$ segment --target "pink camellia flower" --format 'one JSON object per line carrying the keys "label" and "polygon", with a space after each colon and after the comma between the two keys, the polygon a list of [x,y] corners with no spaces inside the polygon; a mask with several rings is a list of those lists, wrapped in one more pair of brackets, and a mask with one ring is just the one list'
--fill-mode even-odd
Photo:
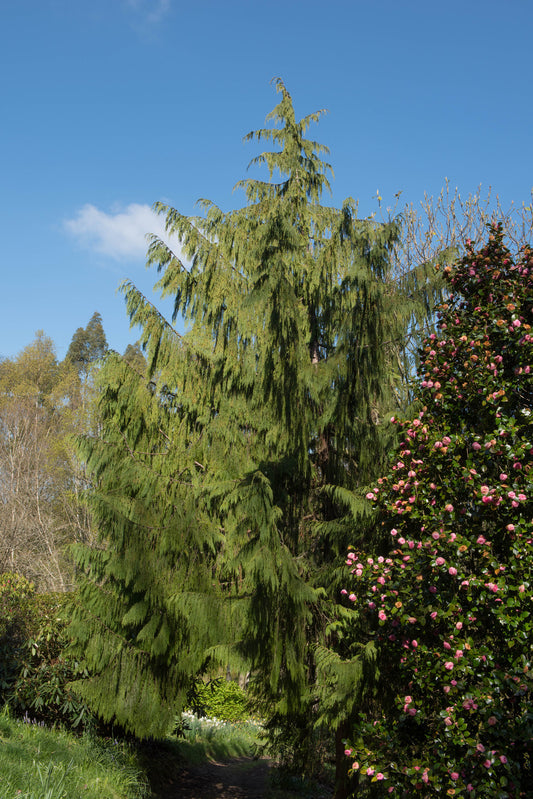
{"label": "pink camellia flower", "polygon": [[432,533],[432,537],[434,540],[438,540],[440,537],[440,536],[439,532],[434,532]]}
{"label": "pink camellia flower", "polygon": [[520,593],[524,593],[525,591],[525,585],[523,584],[521,584],[518,589]]}
{"label": "pink camellia flower", "polygon": [[445,511],[449,512],[453,512],[454,510],[454,506],[450,503],[449,503],[445,505]]}
{"label": "pink camellia flower", "polygon": [[484,536],[480,535],[475,542],[481,545],[485,544],[486,542],[486,538],[485,540]]}
{"label": "pink camellia flower", "polygon": [[443,645],[446,650],[450,650],[451,648],[451,646],[449,642],[445,641],[444,640]]}
{"label": "pink camellia flower", "polygon": [[506,757],[505,755],[501,755],[499,759],[502,764],[506,764],[508,762]]}
{"label": "pink camellia flower", "polygon": [[369,500],[374,500],[375,498],[374,494],[372,492],[368,492],[366,495],[366,498]]}
{"label": "pink camellia flower", "polygon": [[473,790],[473,785],[469,783],[466,787],[466,789],[468,792],[472,792]]}
{"label": "pink camellia flower", "polygon": [[437,593],[437,589],[436,586],[430,586],[429,591],[430,593],[435,594]]}
{"label": "pink camellia flower", "polygon": [[348,593],[346,589],[343,589],[340,591],[341,595],[347,595],[347,593]]}
{"label": "pink camellia flower", "polygon": [[356,761],[352,763],[352,768],[355,772],[356,771],[359,769],[359,763]]}
{"label": "pink camellia flower", "polygon": [[451,567],[448,569],[448,573],[452,576],[456,576],[457,574],[457,570],[455,567]]}
{"label": "pink camellia flower", "polygon": [[408,696],[405,696],[404,701],[406,705],[408,705],[412,703],[412,698],[409,694]]}
{"label": "pink camellia flower", "polygon": [[447,726],[451,726],[453,723],[451,718],[450,717],[446,717],[444,720],[445,725]]}
{"label": "pink camellia flower", "polygon": [[401,538],[398,538],[398,543],[401,545],[405,544],[405,539],[403,537],[399,537]]}
{"label": "pink camellia flower", "polygon": [[347,756],[350,756],[352,753],[352,749],[349,748],[344,750],[344,754]]}
{"label": "pink camellia flower", "polygon": [[410,707],[408,711],[408,713],[411,717],[412,716],[416,715],[417,711],[414,707]]}
{"label": "pink camellia flower", "polygon": [[417,648],[418,646],[418,642],[416,640],[412,640],[411,644],[413,648]]}
{"label": "pink camellia flower", "polygon": [[505,482],[508,478],[508,475],[505,473],[501,473],[499,476],[499,478],[501,482]]}
{"label": "pink camellia flower", "polygon": [[447,685],[443,687],[443,691],[447,694],[449,693],[451,689],[449,685]]}
{"label": "pink camellia flower", "polygon": [[452,670],[454,665],[453,662],[448,661],[448,662],[445,663],[444,666],[446,670],[450,671]]}
{"label": "pink camellia flower", "polygon": [[459,778],[459,774],[456,772],[451,772],[451,776],[450,774],[452,780],[457,781]]}
{"label": "pink camellia flower", "polygon": [[488,759],[486,759],[483,764],[487,769],[490,768],[491,764],[491,761]]}
{"label": "pink camellia flower", "polygon": [[421,778],[424,783],[428,783],[429,781],[429,777],[428,772],[426,769],[423,773]]}
{"label": "pink camellia flower", "polygon": [[473,442],[472,446],[472,450],[473,449],[477,451],[481,449],[481,445],[477,442]]}
{"label": "pink camellia flower", "polygon": [[455,626],[457,630],[461,630],[463,626],[463,624],[460,620],[459,622],[457,622]]}
{"label": "pink camellia flower", "polygon": [[476,750],[480,752],[484,752],[485,750],[485,748],[483,744],[479,743],[476,746]]}
{"label": "pink camellia flower", "polygon": [[380,781],[384,779],[384,777],[383,773],[379,772],[376,775],[376,780]]}
{"label": "pink camellia flower", "polygon": [[462,658],[463,656],[463,651],[459,649],[457,649],[455,653],[455,658],[458,659]]}
{"label": "pink camellia flower", "polygon": [[515,530],[515,525],[511,523],[506,526],[506,530],[510,532],[514,532]]}
{"label": "pink camellia flower", "polygon": [[432,611],[430,614],[430,616],[433,620],[437,618],[437,614],[438,615],[436,611]]}
{"label": "pink camellia flower", "polygon": [[368,767],[366,770],[366,774],[369,776],[371,776],[375,773],[375,769],[371,767]]}
{"label": "pink camellia flower", "polygon": [[387,618],[386,613],[382,610],[380,610],[378,614],[378,616],[381,621],[385,621]]}
{"label": "pink camellia flower", "polygon": [[445,560],[444,558],[439,556],[436,560],[436,565],[440,566],[445,564]]}

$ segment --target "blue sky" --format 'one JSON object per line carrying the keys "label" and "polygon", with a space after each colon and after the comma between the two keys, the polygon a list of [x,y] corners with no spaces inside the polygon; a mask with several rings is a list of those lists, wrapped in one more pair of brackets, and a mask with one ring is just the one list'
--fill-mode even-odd
{"label": "blue sky", "polygon": [[262,126],[277,97],[269,79],[281,75],[292,95],[299,117],[323,107],[330,111],[312,131],[312,136],[330,147],[335,177],[332,202],[338,206],[347,195],[359,200],[362,215],[375,211],[377,188],[388,206],[400,190],[404,201],[418,204],[425,193],[438,194],[447,179],[465,195],[492,186],[505,206],[530,202],[533,183],[533,118],[531,56],[532,0],[448,0],[444,2],[307,0],[1,0],[0,9],[1,160],[0,227],[2,233],[0,323],[0,356],[13,357],[42,329],[54,340],[59,358],[64,356],[76,327],[85,326],[96,309],[101,313],[110,347],[121,351],[138,336],[129,327],[122,297],[115,292],[121,279],[130,277],[149,297],[157,274],[145,269],[145,233],[159,231],[159,221],[149,211],[153,201],[164,200],[185,213],[194,213],[196,199],[206,196],[228,210],[244,201],[231,191],[258,148],[241,140],[248,131]]}

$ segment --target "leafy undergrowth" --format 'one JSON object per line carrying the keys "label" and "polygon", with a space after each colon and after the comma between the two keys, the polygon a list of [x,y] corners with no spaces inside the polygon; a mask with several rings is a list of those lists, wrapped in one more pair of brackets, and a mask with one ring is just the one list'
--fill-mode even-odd
{"label": "leafy undergrowth", "polygon": [[142,799],[149,796],[148,785],[137,756],[124,744],[114,741],[105,741],[88,736],[78,737],[59,729],[51,729],[32,723],[12,720],[4,711],[0,717],[0,796],[4,799],[126,799]]}

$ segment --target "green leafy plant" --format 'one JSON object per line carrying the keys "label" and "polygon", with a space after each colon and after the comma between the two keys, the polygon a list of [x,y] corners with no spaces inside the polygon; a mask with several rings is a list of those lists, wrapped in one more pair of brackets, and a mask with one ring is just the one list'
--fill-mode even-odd
{"label": "green leafy plant", "polygon": [[395,420],[402,437],[389,474],[380,479],[366,497],[382,515],[383,545],[375,554],[349,550],[350,585],[341,592],[354,610],[346,635],[352,635],[352,655],[365,646],[375,646],[379,673],[361,697],[360,715],[345,745],[357,791],[367,784],[371,796],[451,795],[501,799],[528,795],[533,781],[532,649],[533,530],[531,508],[533,436],[533,334],[533,252],[525,247],[515,261],[504,245],[501,229],[492,227],[487,245],[477,252],[471,246],[457,267],[444,269],[451,293],[440,311],[439,332],[426,339],[422,354],[419,414],[406,421]]}
{"label": "green leafy plant", "polygon": [[34,585],[21,575],[8,572],[0,575],[0,698],[5,701],[7,690],[11,687],[20,667],[23,645],[28,636],[29,630],[29,609],[34,593]]}
{"label": "green leafy plant", "polygon": [[246,721],[250,715],[249,704],[245,692],[236,682],[220,679],[211,680],[207,683],[202,682],[196,684],[194,707],[204,715],[224,721],[233,722]]}
{"label": "green leafy plant", "polygon": [[70,681],[87,675],[83,665],[64,652],[68,642],[64,632],[73,596],[62,594],[36,594],[32,583],[20,575],[7,573],[0,576],[0,603],[3,611],[0,623],[0,671],[2,698],[9,703],[14,713],[20,716],[28,715],[49,725],[61,722],[73,727],[90,722],[86,706],[70,687]]}

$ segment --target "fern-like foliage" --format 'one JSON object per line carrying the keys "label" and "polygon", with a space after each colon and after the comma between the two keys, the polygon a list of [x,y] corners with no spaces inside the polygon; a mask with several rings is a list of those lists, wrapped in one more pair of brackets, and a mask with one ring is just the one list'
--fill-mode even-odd
{"label": "fern-like foliage", "polygon": [[[174,299],[173,320],[183,317],[188,332],[182,336],[130,282],[122,285],[131,322],[141,327],[141,343],[148,357],[148,377],[144,379],[111,354],[101,376],[101,435],[80,445],[95,485],[91,501],[101,533],[101,550],[77,552],[78,567],[83,574],[82,601],[73,629],[95,676],[82,690],[100,713],[143,735],[160,733],[188,683],[210,658],[232,658],[247,664],[265,713],[305,715],[315,702],[319,671],[337,645],[337,562],[357,526],[361,542],[372,536],[373,522],[365,507],[364,488],[381,472],[393,437],[386,416],[406,394],[405,378],[409,342],[431,317],[434,289],[423,270],[397,278],[391,273],[391,254],[400,234],[399,221],[360,220],[352,198],[337,209],[320,203],[329,186],[331,167],[320,158],[328,150],[304,136],[322,112],[297,120],[290,94],[281,80],[276,81],[280,101],[267,119],[272,124],[245,137],[272,145],[250,163],[267,169],[267,179],[249,177],[238,184],[247,197],[245,207],[225,212],[207,200],[200,203],[202,214],[190,218],[159,202],[154,207],[179,245],[172,250],[155,236],[149,241],[148,264],[158,267],[160,294]],[[361,659],[360,678],[372,668],[369,652]]]}

